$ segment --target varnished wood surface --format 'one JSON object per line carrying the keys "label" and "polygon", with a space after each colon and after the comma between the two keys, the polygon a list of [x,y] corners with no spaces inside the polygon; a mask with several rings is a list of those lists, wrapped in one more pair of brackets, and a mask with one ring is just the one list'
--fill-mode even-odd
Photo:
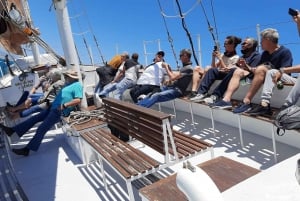
{"label": "varnished wood surface", "polygon": [[[217,186],[221,192],[226,190],[236,184],[260,172],[259,170],[235,161],[225,157],[221,156],[210,160],[205,162],[198,165],[200,167],[210,176]],[[150,185],[140,189],[140,193],[149,201],[186,201],[187,199],[185,195],[177,188],[176,181],[176,174],[160,180]]]}

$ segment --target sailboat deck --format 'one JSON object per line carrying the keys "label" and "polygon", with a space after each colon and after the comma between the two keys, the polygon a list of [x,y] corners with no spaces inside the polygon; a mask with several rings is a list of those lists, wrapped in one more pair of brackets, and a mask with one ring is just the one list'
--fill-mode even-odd
{"label": "sailboat deck", "polygon": [[[48,132],[38,152],[33,152],[27,157],[21,157],[10,153],[11,155],[16,174],[26,194],[31,201],[36,201],[43,200],[47,201],[84,200],[128,200],[125,182],[120,178],[105,163],[106,177],[108,180],[109,191],[105,191],[100,172],[100,168],[98,163],[94,163],[88,166],[83,165],[76,154],[69,145],[66,139],[71,137],[76,138],[75,136],[68,136],[60,129],[56,129]],[[218,122],[213,132],[211,125],[211,120],[195,114],[195,125],[191,125],[190,114],[179,110],[177,112],[177,118],[172,119],[175,128],[194,137],[199,138],[213,144],[216,158],[221,155],[263,171],[274,165],[272,146],[270,139],[244,130],[244,139],[245,145],[243,149],[240,145],[240,141],[237,129],[238,128]],[[138,193],[139,189],[159,179],[175,173],[182,166],[178,164],[157,173],[149,177],[134,183],[134,192],[136,200],[141,200]],[[278,162],[291,157],[300,152],[300,149],[288,145],[277,141]],[[131,145],[148,154],[150,154],[158,160],[163,160],[162,156],[148,147],[142,145],[136,141],[132,141]],[[34,129],[17,142],[13,137],[12,142],[12,147],[21,147],[34,135]],[[192,164],[199,164],[210,159],[210,153],[205,153],[191,160]],[[172,113],[172,109],[162,107],[162,110],[167,113]]]}

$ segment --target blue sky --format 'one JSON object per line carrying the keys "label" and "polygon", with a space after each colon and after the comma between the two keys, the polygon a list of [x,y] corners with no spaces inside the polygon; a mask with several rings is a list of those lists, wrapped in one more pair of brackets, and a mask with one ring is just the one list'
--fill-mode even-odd
{"label": "blue sky", "polygon": [[[73,35],[82,63],[91,63],[83,40],[85,39],[94,59],[95,63],[101,63],[100,55],[92,36],[96,36],[99,46],[105,60],[109,60],[113,56],[124,51],[131,53],[136,52],[140,55],[139,61],[144,64],[151,61],[155,52],[160,48],[166,52],[166,62],[170,63],[174,69],[176,64],[168,38],[165,25],[159,7],[158,0],[79,0],[69,0],[68,5],[69,13],[71,20]],[[292,51],[294,59],[294,64],[300,64],[300,57],[298,53],[300,48],[300,40],[295,24],[287,13],[289,7],[300,9],[300,5],[297,1],[287,0],[254,0],[250,1],[232,0],[225,1],[221,0],[203,0],[202,3],[209,21],[214,30],[218,32],[218,38],[222,48],[224,38],[229,35],[235,35],[243,39],[248,36],[257,37],[257,24],[260,24],[260,30],[267,28],[274,28],[278,30],[280,35],[280,44],[284,45]],[[187,13],[185,17],[186,25],[191,35],[198,59],[198,62],[205,66],[210,64],[211,58],[211,52],[214,45],[203,10],[197,0],[179,0],[183,13]],[[28,0],[34,25],[40,29],[42,38],[54,48],[58,53],[63,54],[57,29],[55,13],[53,8],[49,11],[52,0]],[[180,48],[191,48],[187,35],[182,27],[177,5],[175,0],[160,0],[161,5],[164,12],[168,17],[165,18],[168,30],[173,41],[174,49],[178,59]],[[200,39],[200,53],[198,48],[199,44],[198,36]],[[240,53],[240,46],[237,46],[238,53]],[[214,14],[216,22],[215,27],[213,15]],[[212,3],[214,12],[212,12],[211,2]]]}

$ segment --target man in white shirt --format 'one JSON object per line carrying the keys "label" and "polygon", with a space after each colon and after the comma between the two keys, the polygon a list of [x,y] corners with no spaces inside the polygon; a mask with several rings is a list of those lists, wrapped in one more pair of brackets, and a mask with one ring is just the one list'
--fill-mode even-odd
{"label": "man in white shirt", "polygon": [[131,89],[130,94],[132,99],[136,104],[138,101],[138,97],[142,95],[153,94],[153,93],[161,91],[160,86],[164,79],[164,76],[167,74],[165,68],[161,67],[164,60],[163,58],[165,54],[163,51],[159,51],[155,56],[154,61],[155,62],[147,66],[142,74],[138,80],[136,86]]}

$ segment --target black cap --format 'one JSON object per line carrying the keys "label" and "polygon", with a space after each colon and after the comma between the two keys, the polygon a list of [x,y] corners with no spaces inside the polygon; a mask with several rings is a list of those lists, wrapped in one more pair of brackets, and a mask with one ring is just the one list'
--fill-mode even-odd
{"label": "black cap", "polygon": [[163,58],[165,54],[164,51],[159,51],[158,50],[157,55],[161,55]]}

